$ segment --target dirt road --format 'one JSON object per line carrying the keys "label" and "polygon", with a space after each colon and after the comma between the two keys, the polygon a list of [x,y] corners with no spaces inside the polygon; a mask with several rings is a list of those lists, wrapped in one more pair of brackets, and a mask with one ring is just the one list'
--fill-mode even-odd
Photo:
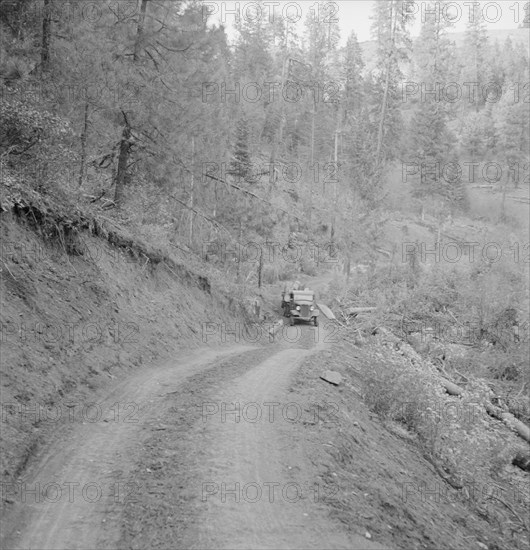
{"label": "dirt road", "polygon": [[[325,504],[319,501],[325,489],[314,482],[314,473],[303,446],[293,445],[293,431],[300,429],[300,421],[315,422],[315,412],[287,392],[290,379],[305,357],[321,346],[317,346],[311,350],[287,349],[275,354],[246,373],[224,384],[206,409],[208,428],[205,435],[209,443],[209,454],[205,457],[208,469],[201,485],[202,498],[208,503],[203,513],[205,529],[201,532],[197,547],[242,549],[251,548],[294,548],[339,549],[372,548],[365,538],[349,536],[329,519]],[[224,404],[231,404],[239,402],[239,407],[230,406],[224,419],[217,411]]]}
{"label": "dirt road", "polygon": [[[224,357],[243,352],[249,348],[238,346],[220,351],[202,350],[158,368],[146,368],[131,378],[115,386],[95,407],[86,408],[85,404],[77,405],[85,414],[72,414],[73,421],[65,424],[56,441],[51,441],[43,456],[31,466],[16,486],[3,488],[6,493],[12,492],[15,509],[8,523],[2,526],[2,548],[50,549],[99,548],[103,534],[105,547],[114,548],[120,536],[119,525],[106,515],[120,499],[120,493],[129,490],[124,481],[135,464],[134,460],[141,451],[142,443],[138,436],[141,426],[157,418],[157,400],[167,392],[168,387],[175,389],[186,377],[208,368]],[[101,525],[108,522],[109,526]]]}
{"label": "dirt road", "polygon": [[[142,460],[146,438],[168,425],[167,409],[159,404],[179,392],[196,393],[197,421],[185,427],[187,440],[194,443],[193,451],[201,453],[195,486],[181,488],[194,494],[193,503],[202,519],[200,530],[191,526],[173,547],[228,548],[379,548],[369,540],[346,533],[328,517],[326,506],[321,498],[322,488],[315,485],[303,446],[293,446],[291,437],[301,414],[308,421],[314,421],[314,414],[301,408],[288,392],[290,380],[304,358],[326,344],[309,339],[311,345],[286,344],[263,347],[238,345],[219,350],[201,350],[157,368],[146,368],[120,384],[116,384],[82,422],[69,423],[28,469],[18,487],[12,488],[13,510],[3,527],[2,548],[49,549],[86,549],[123,547],[123,499],[136,490],[134,471]],[[312,327],[304,327],[304,335],[314,335]],[[189,382],[202,375],[204,383]],[[172,510],[171,514],[178,516],[183,510]],[[102,416],[94,422],[99,408]],[[232,414],[235,402],[239,408]],[[147,476],[153,472],[146,467]],[[226,365],[235,365],[231,371]]]}

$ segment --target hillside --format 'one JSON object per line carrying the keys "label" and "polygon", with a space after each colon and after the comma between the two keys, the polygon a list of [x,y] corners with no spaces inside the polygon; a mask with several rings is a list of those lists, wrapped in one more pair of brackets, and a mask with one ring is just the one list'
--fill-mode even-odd
{"label": "hillside", "polygon": [[[149,244],[127,236],[115,221],[94,231],[82,227],[82,218],[69,217],[70,227],[80,222],[75,237],[42,240],[54,224],[64,236],[67,225],[56,212],[30,204],[28,197],[0,215],[4,253],[2,260],[2,418],[3,524],[3,547],[70,547],[81,538],[87,547],[187,548],[196,543],[208,548],[242,546],[253,540],[268,540],[270,544],[326,548],[437,548],[441,539],[452,548],[501,548],[509,535],[512,547],[525,547],[526,474],[511,462],[526,447],[509,426],[488,415],[457,418],[446,416],[454,407],[474,407],[500,393],[519,417],[528,420],[527,400],[517,402],[501,379],[489,396],[477,370],[462,403],[444,393],[440,373],[454,377],[474,355],[477,366],[490,351],[468,350],[462,339],[430,318],[435,338],[425,338],[425,327],[411,328],[419,317],[398,323],[386,305],[375,316],[348,317],[349,304],[378,303],[370,293],[383,270],[399,270],[400,259],[380,259],[371,274],[356,268],[347,293],[346,279],[333,269],[313,278],[299,273],[344,322],[321,323],[319,328],[283,326],[272,338],[270,329],[279,317],[279,284],[265,285],[261,292],[262,310],[258,316],[245,305],[248,293],[234,301],[215,283],[217,274],[197,259],[167,258]],[[436,220],[394,211],[377,243],[384,250],[395,248],[395,235],[407,227],[407,240],[430,242]],[[495,226],[461,218],[448,231],[471,241]],[[336,388],[319,379],[326,368],[341,373],[342,381]],[[256,500],[245,487],[265,491],[272,481],[280,490]],[[274,402],[279,404],[269,415],[256,420],[255,412]],[[244,507],[226,499],[235,486]],[[43,489],[67,484],[70,491],[50,494]],[[434,423],[427,413],[432,406],[442,417]],[[99,498],[80,491],[88,487],[101,491]],[[235,520],[245,511],[244,530]],[[285,492],[287,488],[299,491],[300,498]],[[442,355],[444,367],[435,366]]]}
{"label": "hillside", "polygon": [[[203,345],[202,328],[203,323],[233,322],[246,316],[244,304],[211,284],[206,273],[188,268],[185,259],[165,256],[160,250],[133,237],[110,221],[78,217],[43,207],[43,197],[36,201],[34,193],[13,199],[13,190],[3,187],[1,223],[2,235],[2,296],[0,317],[2,329],[2,427],[0,444],[3,450],[1,467],[3,483],[17,479],[41,443],[55,430],[68,423],[68,415],[59,414],[56,422],[50,422],[54,411],[65,412],[69,403],[83,403],[91,395],[143,365],[166,360],[179,350]],[[86,411],[79,409],[75,413],[79,422]]]}

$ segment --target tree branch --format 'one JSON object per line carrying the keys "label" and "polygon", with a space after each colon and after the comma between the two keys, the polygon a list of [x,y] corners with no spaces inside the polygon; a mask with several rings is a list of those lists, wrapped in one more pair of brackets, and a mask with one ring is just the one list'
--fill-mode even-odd
{"label": "tree branch", "polygon": [[157,41],[155,42],[163,48],[173,53],[181,53],[186,51],[191,48],[192,44],[191,42],[187,47],[186,47],[182,49],[176,49],[166,46],[159,41]]}

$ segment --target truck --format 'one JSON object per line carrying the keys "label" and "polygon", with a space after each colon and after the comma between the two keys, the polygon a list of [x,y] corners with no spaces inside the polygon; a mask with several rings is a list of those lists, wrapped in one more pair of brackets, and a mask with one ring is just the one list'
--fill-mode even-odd
{"label": "truck", "polygon": [[297,321],[312,322],[316,328],[318,325],[318,317],[320,312],[316,303],[315,292],[307,288],[303,290],[298,289],[298,285],[294,284],[292,289],[283,289],[281,306],[283,311],[283,316],[289,318],[291,327]]}

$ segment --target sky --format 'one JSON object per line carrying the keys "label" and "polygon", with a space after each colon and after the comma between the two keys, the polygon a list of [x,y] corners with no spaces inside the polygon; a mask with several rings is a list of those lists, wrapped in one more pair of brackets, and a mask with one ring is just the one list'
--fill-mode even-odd
{"label": "sky", "polygon": [[[343,35],[348,35],[354,29],[360,42],[371,39],[370,30],[371,22],[369,18],[373,10],[373,0],[336,0],[339,10],[339,23]],[[524,7],[527,1],[502,0],[495,2],[483,0],[479,2],[484,15],[487,21],[486,26],[491,29],[508,29],[517,28],[525,15]],[[454,32],[464,31],[470,17],[471,1],[461,1],[454,2],[451,10],[440,12],[440,16],[449,19],[456,19],[455,23]],[[429,3],[424,1],[416,1],[410,9],[416,12],[416,19],[412,31],[413,36],[417,36],[421,27],[421,20],[435,15],[429,15],[428,10]],[[304,2],[299,5],[311,5],[311,2]]]}
{"label": "sky", "polygon": [[[359,41],[363,42],[371,39],[370,29],[371,25],[370,15],[373,11],[374,0],[337,0],[326,3],[330,6],[319,13],[316,9],[316,0],[299,0],[292,2],[285,0],[275,0],[266,4],[268,12],[260,14],[265,20],[283,12],[294,19],[300,18],[300,25],[305,20],[307,15],[311,14],[323,21],[329,16],[338,18],[343,45],[352,30],[356,32]],[[512,29],[518,27],[530,9],[530,5],[527,0],[499,0],[495,2],[484,0],[480,0],[480,5],[487,22],[486,26],[491,29]],[[212,20],[218,22],[224,22],[229,36],[233,35],[231,28],[236,12],[242,17],[252,19],[256,13],[252,1],[228,1],[204,2],[208,9],[217,12],[212,14]],[[465,31],[466,23],[470,17],[471,1],[459,0],[452,2],[449,11],[439,12],[439,16],[454,20],[455,24],[454,32]],[[413,37],[418,35],[421,24],[421,20],[427,17],[435,17],[427,13],[429,2],[419,0],[414,2],[409,9],[416,13],[416,20],[412,30]]]}

